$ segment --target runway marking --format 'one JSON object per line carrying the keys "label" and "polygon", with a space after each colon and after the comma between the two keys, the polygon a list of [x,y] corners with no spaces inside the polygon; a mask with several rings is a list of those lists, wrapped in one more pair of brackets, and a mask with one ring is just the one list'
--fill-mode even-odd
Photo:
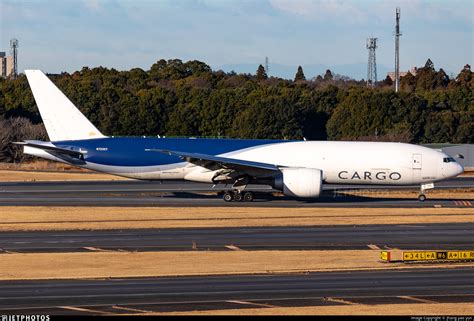
{"label": "runway marking", "polygon": [[120,310],[135,312],[142,313],[153,313],[154,311],[138,309],[126,307],[119,306],[113,305],[112,308]]}
{"label": "runway marking", "polygon": [[239,251],[243,250],[242,249],[236,246],[232,245],[226,245],[225,247],[231,250]]}
{"label": "runway marking", "polygon": [[273,308],[277,308],[278,306],[267,304],[251,302],[247,301],[233,300],[228,300],[224,302],[233,303],[247,305],[251,305],[263,307]]}
{"label": "runway marking", "polygon": [[456,206],[460,206],[460,207],[464,206],[469,207],[473,206],[472,202],[467,200],[457,200],[459,201],[454,201],[454,203]]}
{"label": "runway marking", "polygon": [[[224,302],[217,300],[195,300],[191,301],[171,301],[165,302],[161,301],[157,302],[153,302],[147,301],[130,303],[130,305],[149,305],[153,306],[158,305],[181,304],[191,304],[214,303],[219,303]],[[300,300],[306,300],[310,299],[321,300],[328,300],[328,297],[312,296],[306,297],[291,297],[258,299],[258,298],[248,300],[251,301],[261,301],[268,300],[277,301]],[[448,294],[444,294],[426,295],[425,297],[435,298],[442,297],[455,297],[460,296],[464,298],[467,297],[473,297],[474,299],[474,294],[456,293],[452,293]],[[380,295],[372,296],[363,295],[351,297],[355,299],[359,299],[363,298],[366,299],[389,298],[393,298],[397,296],[389,295]],[[90,307],[105,308],[110,307],[110,304],[91,304]],[[45,309],[58,308],[63,308],[58,306],[52,305],[54,306],[45,305],[40,307]],[[38,309],[38,306],[27,306],[21,308],[24,310]],[[10,311],[15,308],[0,308],[0,311]],[[36,298],[35,296],[30,298]],[[102,313],[108,313],[107,311]],[[355,304],[360,304],[358,303],[352,303]],[[433,302],[440,303],[435,301]]]}
{"label": "runway marking", "polygon": [[438,204],[436,204],[435,203],[434,208],[442,208],[442,205]]}
{"label": "runway marking", "polygon": [[376,250],[380,250],[380,249],[377,245],[373,244],[368,244],[367,246],[371,249]]}
{"label": "runway marking", "polygon": [[105,252],[112,252],[109,250],[107,250],[95,247],[83,247],[84,249],[92,251]]}
{"label": "runway marking", "polygon": [[4,253],[7,254],[17,254],[20,252],[17,252],[9,250],[4,250]]}
{"label": "runway marking", "polygon": [[425,299],[409,296],[398,296],[398,298],[410,300],[419,302],[424,303],[439,303],[439,302],[431,300]]}
{"label": "runway marking", "polygon": [[358,305],[358,303],[353,302],[339,298],[334,298],[329,297],[325,298],[325,301],[335,302],[340,303],[342,303],[350,305]]}
{"label": "runway marking", "polygon": [[97,314],[111,314],[111,313],[103,311],[95,310],[84,308],[77,307],[71,306],[58,306],[58,308],[60,308],[68,310],[78,311],[83,312],[87,312]]}

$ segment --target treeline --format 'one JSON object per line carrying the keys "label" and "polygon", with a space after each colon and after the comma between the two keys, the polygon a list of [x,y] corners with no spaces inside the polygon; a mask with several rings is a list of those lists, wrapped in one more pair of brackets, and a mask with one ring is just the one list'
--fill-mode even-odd
{"label": "treeline", "polygon": [[[325,74],[307,80],[301,67],[297,70],[293,81],[267,76],[261,65],[255,75],[230,73],[214,71],[205,63],[198,61],[183,62],[176,60],[158,60],[148,71],[137,68],[127,71],[119,71],[102,67],[90,69],[85,67],[80,71],[49,76],[57,85],[102,132],[107,135],[194,136],[283,139],[334,140],[385,140],[418,143],[474,143],[473,124],[474,109],[472,70],[467,64],[453,80],[441,69],[437,71],[430,60],[413,75],[409,74],[401,79],[401,89],[399,93],[394,93],[392,81],[388,78],[378,83],[374,89],[367,89],[364,81],[356,81],[340,75],[334,75],[328,70]],[[25,118],[37,125],[41,120],[25,76],[21,75],[16,80],[0,80],[0,119]],[[1,122],[4,128],[8,122]]]}

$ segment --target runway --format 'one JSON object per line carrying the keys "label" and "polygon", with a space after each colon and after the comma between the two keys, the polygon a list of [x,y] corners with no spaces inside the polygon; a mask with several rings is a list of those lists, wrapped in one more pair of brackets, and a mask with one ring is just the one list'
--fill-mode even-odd
{"label": "runway", "polygon": [[[293,274],[241,275],[181,277],[63,280],[0,281],[0,314],[30,313],[53,314],[126,314],[135,313],[224,309],[344,305],[357,303],[373,305],[389,303],[463,302],[474,303],[474,267],[469,267],[450,268],[325,272]],[[22,232],[0,232],[0,255],[11,253],[39,253],[105,251],[229,251],[238,249],[250,251],[265,250],[338,250],[390,248],[413,249],[474,249],[474,223],[445,223],[439,224],[347,225],[337,226],[152,229]],[[269,196],[270,188],[250,186],[260,196],[257,201],[250,203],[224,203],[210,184],[182,182],[99,181],[95,182],[42,182],[0,183],[0,205],[110,206],[159,206],[194,207],[198,206],[297,207],[448,207],[471,206],[474,202],[434,199],[421,203],[415,199],[399,199],[385,198],[382,191],[377,198],[359,197],[344,197],[334,193],[334,189],[360,188],[364,186],[325,186],[326,191],[322,198],[308,201]],[[474,176],[435,184],[440,188],[474,188]]]}
{"label": "runway", "polygon": [[[383,189],[373,194],[377,197],[347,196],[342,196],[336,192],[349,189],[374,188],[374,186],[342,185],[333,186],[324,184],[325,192],[321,198],[314,200],[299,200],[286,197],[272,197],[268,192],[272,191],[271,187],[249,186],[248,189],[256,192],[257,200],[251,203],[239,202],[224,203],[217,192],[230,188],[230,186],[218,186],[214,188],[209,184],[186,182],[166,181],[162,183],[137,181],[88,181],[86,182],[42,182],[0,183],[0,205],[20,206],[24,205],[37,206],[163,206],[190,207],[202,206],[277,207],[432,207],[436,205],[447,207],[472,206],[474,203],[456,203],[464,200],[446,200],[431,198],[428,191],[428,199],[425,203],[419,202],[416,198],[402,199],[385,198]],[[474,187],[474,177],[462,177],[435,184],[436,188],[467,188]],[[375,188],[391,189],[400,188],[392,186],[379,186]]]}
{"label": "runway", "polygon": [[344,226],[292,227],[210,228],[166,229],[126,230],[70,231],[22,232],[1,232],[0,237],[0,252],[28,253],[35,252],[83,252],[101,250],[126,251],[164,251],[217,250],[228,251],[237,248],[243,250],[343,250],[377,248],[384,249],[396,248],[405,249],[474,249],[474,223],[452,223],[446,224],[375,225]]}
{"label": "runway", "polygon": [[282,275],[251,275],[191,277],[137,278],[121,279],[25,281],[0,282],[0,312],[11,314],[95,314],[182,311],[224,309],[257,308],[338,305],[342,306],[357,303],[374,305],[386,303],[455,302],[474,302],[474,267],[451,269],[419,269],[408,271],[387,270],[381,271],[335,272]]}

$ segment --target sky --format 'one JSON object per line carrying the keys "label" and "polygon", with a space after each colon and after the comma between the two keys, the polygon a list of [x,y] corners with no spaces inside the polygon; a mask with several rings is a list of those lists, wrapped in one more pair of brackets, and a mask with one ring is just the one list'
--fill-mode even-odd
{"label": "sky", "polygon": [[39,69],[51,73],[79,71],[83,66],[94,67],[98,66],[126,70],[137,67],[147,70],[159,59],[201,60],[215,69],[238,69],[240,64],[263,64],[267,55],[270,61],[270,75],[273,65],[296,66],[322,65],[327,66],[356,65],[364,67],[367,63],[366,38],[378,37],[377,65],[390,69],[394,66],[394,43],[395,7],[401,7],[400,67],[402,71],[415,66],[422,66],[430,57],[436,67],[457,74],[466,63],[473,65],[474,51],[474,0],[468,0],[291,0],[45,0],[0,0],[0,51],[9,51],[9,40],[16,37],[19,41],[19,71],[26,69]]}

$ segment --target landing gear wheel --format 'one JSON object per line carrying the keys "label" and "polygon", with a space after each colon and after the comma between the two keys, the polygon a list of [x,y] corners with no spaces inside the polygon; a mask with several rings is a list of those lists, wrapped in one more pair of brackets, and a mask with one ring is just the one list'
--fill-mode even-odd
{"label": "landing gear wheel", "polygon": [[237,192],[234,195],[233,199],[235,199],[233,200],[239,202],[243,200],[243,197],[241,193]]}
{"label": "landing gear wheel", "polygon": [[254,197],[253,193],[251,192],[245,192],[243,198],[243,199],[245,202],[249,202],[253,201]]}
{"label": "landing gear wheel", "polygon": [[233,194],[230,192],[225,192],[223,196],[224,201],[229,202],[231,202],[233,199]]}
{"label": "landing gear wheel", "polygon": [[424,194],[420,194],[418,197],[418,199],[420,202],[424,202],[426,200],[426,196]]}

